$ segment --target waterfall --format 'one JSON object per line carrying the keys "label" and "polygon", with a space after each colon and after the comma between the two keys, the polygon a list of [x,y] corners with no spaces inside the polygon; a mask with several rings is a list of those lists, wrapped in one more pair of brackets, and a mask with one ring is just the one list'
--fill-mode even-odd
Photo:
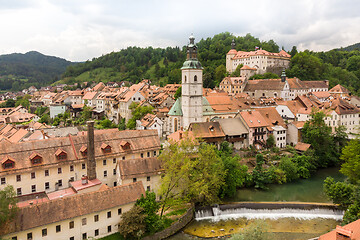
{"label": "waterfall", "polygon": [[330,219],[341,220],[343,216],[343,211],[338,209],[334,207],[315,206],[298,208],[293,204],[288,208],[283,204],[281,208],[275,207],[265,208],[261,208],[258,206],[247,207],[221,206],[215,206],[215,207],[198,210],[195,213],[195,220],[210,220],[215,221],[240,218],[255,219],[268,219],[291,218],[295,218],[304,220],[308,219],[321,218]]}

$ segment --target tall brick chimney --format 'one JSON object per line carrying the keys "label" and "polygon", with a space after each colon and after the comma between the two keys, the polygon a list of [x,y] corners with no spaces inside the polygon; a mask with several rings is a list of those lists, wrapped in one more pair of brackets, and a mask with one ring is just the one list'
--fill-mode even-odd
{"label": "tall brick chimney", "polygon": [[97,179],[96,178],[96,164],[95,157],[94,138],[94,121],[88,121],[87,123],[88,127],[88,131],[87,136],[88,134],[87,153],[87,176],[89,180]]}

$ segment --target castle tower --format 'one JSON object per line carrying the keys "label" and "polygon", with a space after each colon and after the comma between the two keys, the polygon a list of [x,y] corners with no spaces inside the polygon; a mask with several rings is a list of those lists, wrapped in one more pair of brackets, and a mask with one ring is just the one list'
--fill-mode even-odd
{"label": "castle tower", "polygon": [[182,69],[182,97],[181,104],[183,116],[183,123],[182,125],[185,130],[189,127],[189,124],[193,122],[202,122],[203,112],[202,108],[203,76],[203,68],[197,58],[197,48],[194,42],[195,38],[192,36],[190,36],[190,42],[187,47],[187,59],[184,63]]}
{"label": "castle tower", "polygon": [[231,45],[231,50],[227,53],[226,58],[226,71],[230,73],[232,73],[236,68],[234,67],[233,58],[237,53],[236,48],[235,41],[233,38]]}

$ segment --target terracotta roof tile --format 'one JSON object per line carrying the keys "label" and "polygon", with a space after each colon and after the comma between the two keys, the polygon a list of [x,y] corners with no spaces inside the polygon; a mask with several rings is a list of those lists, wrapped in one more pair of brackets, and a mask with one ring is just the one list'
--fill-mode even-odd
{"label": "terracotta roof tile", "polygon": [[122,179],[129,179],[135,177],[142,177],[155,175],[159,175],[163,170],[161,166],[161,161],[156,157],[152,157],[150,158],[143,158],[124,160],[119,161],[120,174]]}

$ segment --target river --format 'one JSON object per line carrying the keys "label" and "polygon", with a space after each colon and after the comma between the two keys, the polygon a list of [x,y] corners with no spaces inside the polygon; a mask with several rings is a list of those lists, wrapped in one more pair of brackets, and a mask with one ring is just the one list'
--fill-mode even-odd
{"label": "river", "polygon": [[[224,200],[224,202],[240,202],[244,201],[257,202],[309,202],[328,203],[330,202],[326,197],[323,191],[323,182],[327,176],[333,177],[336,181],[340,181],[346,178],[340,173],[338,168],[320,169],[315,175],[308,179],[301,179],[295,182],[280,185],[272,184],[267,191],[252,189],[238,189],[236,196]],[[280,219],[273,221],[266,220],[271,227],[271,231],[275,234],[277,239],[297,239],[295,240],[308,239],[317,236],[334,228],[339,223],[333,220],[315,219],[309,220]],[[185,233],[191,233],[195,228],[198,232],[203,230],[210,231],[209,228],[215,228],[217,224],[220,224],[223,229],[225,225],[232,224],[230,220],[216,223],[209,221],[194,221],[181,232],[169,238],[170,240],[191,239],[203,239]],[[282,228],[286,229],[283,225],[291,221],[291,228],[295,231],[289,232],[283,232]],[[314,230],[316,226],[326,226],[326,228],[320,228],[315,232],[310,233],[308,229]],[[246,222],[243,224],[248,224],[248,220],[238,219],[236,224],[238,225],[239,221]]]}

